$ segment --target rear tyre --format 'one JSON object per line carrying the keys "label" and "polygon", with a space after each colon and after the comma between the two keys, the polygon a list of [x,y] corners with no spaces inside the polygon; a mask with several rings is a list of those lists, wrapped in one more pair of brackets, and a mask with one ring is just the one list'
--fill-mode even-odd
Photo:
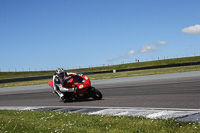
{"label": "rear tyre", "polygon": [[73,96],[72,98],[73,92],[67,92],[69,93],[64,93],[64,96],[62,100],[65,104],[65,102],[69,102],[73,101]]}

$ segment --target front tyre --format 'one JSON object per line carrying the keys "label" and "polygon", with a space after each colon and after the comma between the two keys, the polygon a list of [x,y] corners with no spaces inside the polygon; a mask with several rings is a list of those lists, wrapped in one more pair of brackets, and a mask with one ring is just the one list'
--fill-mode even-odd
{"label": "front tyre", "polygon": [[94,89],[92,92],[92,96],[91,97],[96,100],[101,100],[102,98],[102,94],[98,89]]}

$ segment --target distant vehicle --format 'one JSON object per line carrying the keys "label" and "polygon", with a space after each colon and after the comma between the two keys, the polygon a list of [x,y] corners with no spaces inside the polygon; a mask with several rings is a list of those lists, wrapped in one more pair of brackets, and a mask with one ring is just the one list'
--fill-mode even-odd
{"label": "distant vehicle", "polygon": [[[76,88],[76,91],[74,92],[65,92],[65,90],[59,90],[64,94],[64,98],[61,100],[64,102],[71,101],[77,99],[85,99],[92,98],[96,100],[101,100],[102,98],[102,93],[97,89],[91,86],[91,82],[89,78],[87,76],[75,75],[77,76],[73,76],[66,80],[64,84],[65,89],[74,88]],[[53,88],[54,88],[53,85],[53,81],[49,81],[48,84]]]}

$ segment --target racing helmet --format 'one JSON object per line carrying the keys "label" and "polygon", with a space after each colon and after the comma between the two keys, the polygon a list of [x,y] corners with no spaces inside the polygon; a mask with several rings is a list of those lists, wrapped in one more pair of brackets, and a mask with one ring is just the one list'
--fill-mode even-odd
{"label": "racing helmet", "polygon": [[64,72],[63,68],[58,68],[57,70],[56,68],[56,73],[59,78],[63,79],[65,76],[65,70]]}

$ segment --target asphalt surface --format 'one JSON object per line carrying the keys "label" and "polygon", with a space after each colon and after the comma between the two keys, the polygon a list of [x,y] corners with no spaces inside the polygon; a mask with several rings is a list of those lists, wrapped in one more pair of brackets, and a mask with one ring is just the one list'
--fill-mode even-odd
{"label": "asphalt surface", "polygon": [[16,87],[0,88],[0,106],[84,106],[107,107],[134,107],[157,108],[173,108],[196,109],[200,109],[200,103],[199,105],[200,97],[200,71],[196,72],[192,72],[171,74],[165,74],[148,76],[144,76],[127,78],[123,78],[104,80],[98,80],[92,81],[94,87],[95,87],[101,91],[103,95],[103,100],[97,100],[89,99],[70,102],[64,103],[60,101],[57,95],[53,94],[51,88],[47,85]]}

